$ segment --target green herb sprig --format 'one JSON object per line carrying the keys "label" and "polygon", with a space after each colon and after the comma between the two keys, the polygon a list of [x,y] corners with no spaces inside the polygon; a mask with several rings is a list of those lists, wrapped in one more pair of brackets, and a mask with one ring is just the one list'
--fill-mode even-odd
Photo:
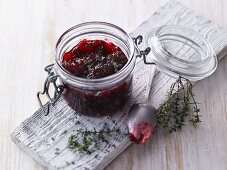
{"label": "green herb sprig", "polygon": [[168,93],[167,94],[167,99],[159,106],[157,117],[158,115],[158,127],[163,127],[165,131],[169,131],[170,133],[177,130],[177,129],[181,129],[185,124],[186,119],[187,119],[194,124],[192,125],[196,125],[200,122],[200,114],[199,116],[200,109],[198,108],[198,104],[195,99],[194,96],[192,89],[192,83],[187,79],[180,76],[179,77],[173,84],[172,84]]}
{"label": "green herb sprig", "polygon": [[[68,140],[68,147],[73,150],[78,152],[81,153],[91,154],[93,152],[92,148],[95,149],[91,146],[94,146],[96,149],[100,147],[100,144],[104,142],[104,143],[108,144],[113,147],[115,147],[115,144],[111,145],[107,139],[107,138],[110,134],[111,133],[119,133],[121,132],[120,128],[116,128],[110,129],[107,123],[105,123],[103,128],[101,130],[97,131],[94,127],[92,131],[87,129],[88,128],[81,128],[77,130],[75,134],[71,135]],[[78,122],[77,123],[78,125]]]}

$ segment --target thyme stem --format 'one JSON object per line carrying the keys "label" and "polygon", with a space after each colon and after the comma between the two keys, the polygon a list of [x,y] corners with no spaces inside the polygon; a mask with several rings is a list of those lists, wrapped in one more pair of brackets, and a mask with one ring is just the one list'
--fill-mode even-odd
{"label": "thyme stem", "polygon": [[[75,134],[71,135],[68,140],[68,148],[69,148],[74,151],[76,151],[80,153],[84,153],[91,154],[94,150],[95,148],[98,149],[102,142],[103,142],[113,147],[115,147],[115,145],[111,145],[107,139],[110,134],[113,133],[119,133],[121,132],[120,128],[116,128],[110,129],[110,128],[106,122],[101,130],[97,131],[96,128],[93,128],[93,130],[89,130],[86,128],[81,128],[77,130]],[[77,124],[79,124],[78,122]]]}
{"label": "thyme stem", "polygon": [[187,79],[181,76],[179,76],[179,77],[171,86],[168,93],[167,94],[167,98],[160,106],[158,110],[158,126],[165,128],[163,129],[170,132],[170,133],[177,130],[177,129],[181,129],[185,124],[186,119],[189,115],[188,121],[193,123],[193,125],[195,125],[200,122],[200,118],[199,114],[200,110],[198,107],[198,104],[195,99],[192,89],[192,83]]}

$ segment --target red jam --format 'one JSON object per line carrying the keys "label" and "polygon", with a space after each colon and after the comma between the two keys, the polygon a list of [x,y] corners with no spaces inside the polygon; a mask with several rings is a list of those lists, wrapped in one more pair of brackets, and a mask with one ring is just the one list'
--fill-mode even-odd
{"label": "red jam", "polygon": [[86,40],[84,39],[72,49],[64,54],[63,56],[62,65],[66,70],[75,76],[89,79],[93,79],[105,77],[113,74],[117,72],[126,64],[128,60],[127,58],[121,49],[112,43],[101,40]]}
{"label": "red jam", "polygon": [[141,144],[145,142],[152,134],[153,133],[153,129],[151,125],[149,123],[145,122],[140,122],[142,123],[135,123],[132,125],[130,125],[129,134],[130,139],[133,143],[137,144]]}
{"label": "red jam", "polygon": [[[126,56],[121,49],[112,43],[101,40],[86,40],[84,39],[69,51],[64,53],[62,59],[62,66],[69,72],[76,77],[80,77],[88,79],[94,79],[106,77],[111,75],[119,71],[124,67],[128,60]],[[131,92],[131,76],[129,75],[123,82],[119,83],[112,87],[107,89],[95,90],[88,90],[72,86],[68,84],[64,84],[66,90],[63,94],[63,96],[70,106],[75,110],[83,114],[94,116],[99,116],[108,115],[113,113],[117,111],[129,99]]]}

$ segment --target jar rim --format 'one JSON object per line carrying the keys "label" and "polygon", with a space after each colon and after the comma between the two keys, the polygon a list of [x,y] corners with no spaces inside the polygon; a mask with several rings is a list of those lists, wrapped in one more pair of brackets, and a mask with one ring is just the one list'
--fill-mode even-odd
{"label": "jar rim", "polygon": [[[76,25],[70,28],[63,33],[58,40],[56,45],[55,56],[55,61],[54,68],[55,72],[57,72],[63,80],[72,85],[75,85],[75,83],[78,83],[85,88],[92,89],[96,88],[100,88],[102,86],[110,85],[117,82],[127,76],[128,72],[132,72],[132,67],[134,67],[134,63],[135,57],[134,58],[135,51],[134,42],[131,36],[128,34],[121,28],[113,24],[105,22],[93,21],[91,22],[87,22]],[[99,27],[102,32],[105,29],[115,32],[119,34],[115,36],[121,40],[119,41],[126,41],[127,39],[129,53],[130,55],[127,62],[123,68],[116,73],[112,74],[112,75],[101,78],[94,79],[90,79],[78,77],[71,74],[64,69],[60,62],[59,57],[61,49],[61,46],[65,44],[63,43],[67,43],[71,40],[64,41],[77,30],[79,34],[84,34],[89,33],[85,31],[91,31],[91,29],[99,29]],[[79,35],[76,36],[79,37]],[[125,37],[120,37],[123,36]]]}

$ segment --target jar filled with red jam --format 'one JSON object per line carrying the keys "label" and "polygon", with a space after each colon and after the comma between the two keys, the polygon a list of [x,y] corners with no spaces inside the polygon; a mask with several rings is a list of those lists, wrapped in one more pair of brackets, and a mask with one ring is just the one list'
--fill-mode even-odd
{"label": "jar filled with red jam", "polygon": [[[101,22],[88,22],[73,27],[66,31],[59,39],[56,46],[55,57],[55,63],[50,67],[45,67],[48,74],[44,87],[44,91],[37,94],[39,102],[44,113],[48,114],[50,105],[54,105],[61,95],[72,109],[79,113],[91,116],[101,116],[114,114],[127,103],[130,98],[132,87],[132,72],[135,66],[136,56],[142,57],[145,64],[150,64],[155,65],[157,69],[173,78],[178,78],[180,75],[193,81],[201,79],[208,76],[214,72],[217,66],[217,60],[212,48],[207,40],[198,33],[188,28],[174,25],[167,25],[151,29],[145,28],[143,34],[145,39],[142,44],[145,48],[142,52],[138,46],[142,41],[142,36],[140,35],[133,39],[122,29],[112,24]],[[45,111],[39,96],[41,94],[46,94],[50,101],[47,106],[47,111]],[[55,93],[52,99],[49,94],[49,86],[52,82],[55,88]],[[58,77],[61,82],[59,86],[56,82]]]}
{"label": "jar filled with red jam", "polygon": [[132,87],[132,71],[135,65],[134,46],[133,40],[128,34],[118,27],[107,23],[93,22],[91,23],[85,23],[74,27],[65,32],[60,38],[58,42],[56,48],[54,69],[60,77],[64,88],[63,97],[67,102],[71,108],[80,113],[92,116],[99,116],[115,114],[130,98]]}

